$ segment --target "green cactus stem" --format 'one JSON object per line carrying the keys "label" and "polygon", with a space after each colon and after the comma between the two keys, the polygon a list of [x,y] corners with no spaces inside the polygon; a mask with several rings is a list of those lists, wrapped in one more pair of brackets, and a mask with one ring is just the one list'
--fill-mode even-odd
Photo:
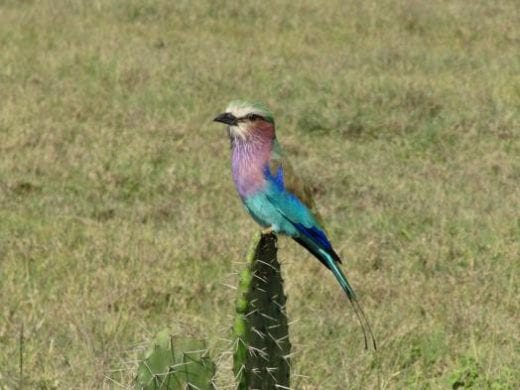
{"label": "green cactus stem", "polygon": [[215,389],[212,381],[215,374],[215,365],[210,359],[204,341],[183,337],[172,337],[167,330],[160,331],[150,348],[147,352],[144,359],[140,364],[137,371],[136,384],[138,389],[151,390],[177,390],[196,389],[200,390]]}
{"label": "green cactus stem", "polygon": [[286,303],[283,287],[283,280],[280,273],[280,265],[277,259],[277,239],[275,235],[271,234],[256,234],[253,238],[252,243],[247,255],[247,263],[245,269],[241,272],[238,295],[236,305],[236,316],[233,329],[235,338],[234,345],[234,361],[233,367],[239,390],[289,388],[290,380],[290,363],[289,358],[291,347],[288,334],[288,324],[285,307]]}

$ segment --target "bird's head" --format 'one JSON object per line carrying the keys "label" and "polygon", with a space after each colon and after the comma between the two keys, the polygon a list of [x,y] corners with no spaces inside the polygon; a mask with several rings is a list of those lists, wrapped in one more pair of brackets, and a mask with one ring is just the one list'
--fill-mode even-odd
{"label": "bird's head", "polygon": [[231,102],[223,113],[214,118],[214,121],[223,123],[228,125],[229,135],[231,139],[237,138],[246,139],[253,135],[262,135],[274,138],[274,120],[272,112],[263,104],[258,102],[238,101]]}

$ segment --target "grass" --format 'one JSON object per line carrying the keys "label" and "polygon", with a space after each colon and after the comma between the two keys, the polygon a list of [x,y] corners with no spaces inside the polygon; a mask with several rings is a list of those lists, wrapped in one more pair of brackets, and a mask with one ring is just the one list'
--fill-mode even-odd
{"label": "grass", "polygon": [[[145,1],[3,0],[0,9],[0,388],[11,389],[22,383],[28,388],[117,388],[131,386],[141,345],[163,327],[206,337],[218,364],[220,386],[230,385],[229,339],[235,292],[223,285],[236,283],[234,276],[255,226],[243,211],[230,180],[228,142],[222,127],[210,121],[233,98],[253,98],[267,102],[274,110],[279,137],[301,174],[311,182],[335,247],[346,260],[344,266],[372,323],[380,345],[378,353],[364,353],[361,334],[350,307],[329,272],[291,241],[281,242],[291,324],[296,389],[381,388],[519,388],[520,334],[519,330],[520,178],[520,18],[517,1],[472,1],[288,2],[273,0],[239,5],[221,1]],[[23,377],[19,367],[23,323]]]}

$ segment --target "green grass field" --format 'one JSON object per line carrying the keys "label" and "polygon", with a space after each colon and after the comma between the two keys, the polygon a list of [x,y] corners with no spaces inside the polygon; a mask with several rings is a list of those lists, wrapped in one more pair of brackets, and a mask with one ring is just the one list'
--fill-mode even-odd
{"label": "green grass field", "polygon": [[[236,293],[225,285],[234,283],[250,237],[258,228],[244,212],[230,179],[229,144],[223,127],[210,121],[234,98],[255,98],[273,107],[281,141],[295,165],[312,186],[335,247],[371,321],[379,343],[378,353],[364,352],[362,335],[351,309],[332,275],[293,241],[280,240],[293,346],[293,388],[298,389],[373,389],[520,388],[520,51],[520,13],[517,1],[412,0],[301,2],[270,0],[239,5],[224,1],[112,0],[2,0],[0,12],[0,388],[72,389],[123,388],[130,386],[142,348],[160,328],[205,337],[218,364],[218,385],[232,385],[229,337]],[[23,372],[20,376],[20,349],[23,353]]]}

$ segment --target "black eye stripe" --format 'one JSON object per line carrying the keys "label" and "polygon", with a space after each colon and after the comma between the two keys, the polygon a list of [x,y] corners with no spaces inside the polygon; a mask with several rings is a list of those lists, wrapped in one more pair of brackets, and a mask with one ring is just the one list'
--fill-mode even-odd
{"label": "black eye stripe", "polygon": [[259,120],[265,120],[265,118],[263,116],[256,114],[251,113],[239,118],[238,119],[237,117],[238,121],[243,121],[248,120],[252,121]]}

